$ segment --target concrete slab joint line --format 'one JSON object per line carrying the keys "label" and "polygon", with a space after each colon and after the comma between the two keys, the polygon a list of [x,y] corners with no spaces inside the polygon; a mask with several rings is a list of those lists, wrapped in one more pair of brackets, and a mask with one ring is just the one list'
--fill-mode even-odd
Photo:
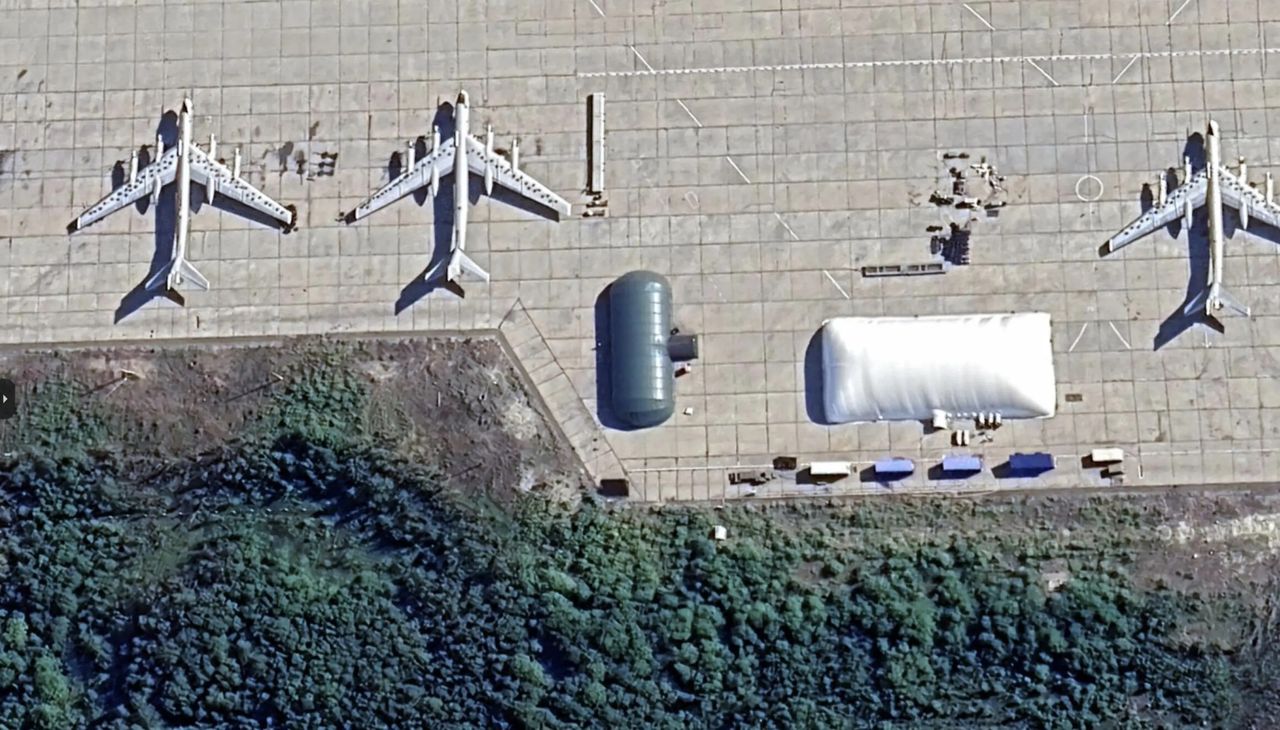
{"label": "concrete slab joint line", "polygon": [[[575,390],[573,384],[523,304],[518,299],[499,325],[499,337],[526,383],[548,416],[559,437],[571,445],[586,474],[597,484],[604,478],[628,477],[627,470],[608,441],[599,425]],[[521,355],[513,348],[507,334],[510,330],[529,337],[521,342]],[[541,364],[531,368],[530,363],[535,361]]]}

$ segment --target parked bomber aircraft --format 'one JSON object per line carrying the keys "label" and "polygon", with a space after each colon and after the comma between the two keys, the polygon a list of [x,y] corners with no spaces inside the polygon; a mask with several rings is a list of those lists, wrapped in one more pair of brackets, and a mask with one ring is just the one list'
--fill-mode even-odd
{"label": "parked bomber aircraft", "polygon": [[236,150],[230,170],[216,158],[217,140],[211,133],[208,153],[192,143],[192,101],[184,98],[178,119],[178,140],[175,146],[166,149],[159,134],[156,140],[158,158],[139,171],[137,151],[131,155],[128,181],[86,211],[67,226],[68,233],[75,233],[150,194],[153,205],[168,184],[177,181],[177,216],[176,237],[169,262],[144,283],[146,290],[158,289],[162,281],[166,289],[173,290],[187,281],[202,289],[208,290],[209,282],[185,257],[190,224],[190,186],[193,181],[204,187],[204,201],[211,203],[220,194],[279,222],[286,233],[296,228],[297,209],[280,205],[240,177],[240,151]]}
{"label": "parked bomber aircraft", "polygon": [[[494,152],[491,126],[483,142],[470,134],[468,94],[461,90],[454,106],[455,129],[452,137],[442,142],[438,127],[433,130],[431,150],[420,160],[414,160],[414,143],[409,143],[406,171],[376,192],[367,200],[346,216],[349,223],[362,218],[425,186],[433,196],[439,193],[441,176],[454,174],[454,219],[449,258],[443,262],[446,285],[461,296],[462,291],[456,282],[464,272],[487,283],[490,275],[465,253],[469,197],[469,173],[483,174],[485,194],[491,195],[494,182],[521,196],[566,216],[570,213],[570,204],[533,178],[518,169],[519,141],[513,143],[509,161]],[[425,273],[426,280],[437,274],[438,265]]]}
{"label": "parked bomber aircraft", "polygon": [[1207,204],[1210,253],[1207,286],[1186,304],[1184,314],[1191,314],[1201,306],[1206,316],[1213,318],[1225,307],[1245,316],[1250,316],[1250,309],[1237,301],[1222,288],[1225,237],[1222,208],[1224,203],[1238,210],[1241,228],[1246,228],[1251,217],[1280,229],[1280,208],[1274,201],[1274,181],[1270,172],[1266,174],[1265,194],[1257,191],[1247,180],[1248,169],[1243,157],[1239,161],[1239,173],[1235,174],[1222,164],[1218,123],[1209,120],[1206,137],[1206,168],[1192,175],[1190,158],[1184,158],[1184,182],[1173,191],[1168,191],[1165,175],[1160,175],[1155,205],[1107,241],[1101,249],[1102,256],[1115,251],[1181,218],[1185,229],[1191,228],[1194,209]]}

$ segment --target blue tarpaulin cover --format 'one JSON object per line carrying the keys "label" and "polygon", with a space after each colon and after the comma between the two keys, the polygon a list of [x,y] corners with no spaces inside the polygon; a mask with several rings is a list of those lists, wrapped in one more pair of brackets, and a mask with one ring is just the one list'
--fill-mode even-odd
{"label": "blue tarpaulin cover", "polygon": [[903,475],[912,473],[914,470],[914,465],[912,461],[908,459],[898,458],[891,458],[877,461],[874,466],[875,472],[879,475]]}
{"label": "blue tarpaulin cover", "polygon": [[1017,453],[1011,455],[1009,459],[1009,468],[1016,473],[1041,473],[1051,470],[1055,467],[1055,461],[1052,454],[1041,452]]}
{"label": "blue tarpaulin cover", "polygon": [[942,465],[943,471],[949,473],[973,473],[980,472],[983,466],[981,457],[970,455],[948,455],[943,458]]}

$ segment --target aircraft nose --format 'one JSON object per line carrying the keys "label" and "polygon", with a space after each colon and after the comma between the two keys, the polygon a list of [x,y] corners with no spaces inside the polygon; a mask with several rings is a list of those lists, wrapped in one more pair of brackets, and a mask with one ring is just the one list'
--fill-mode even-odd
{"label": "aircraft nose", "polygon": [[461,90],[457,98],[457,103],[461,105],[466,105],[469,103],[468,98],[468,93]]}

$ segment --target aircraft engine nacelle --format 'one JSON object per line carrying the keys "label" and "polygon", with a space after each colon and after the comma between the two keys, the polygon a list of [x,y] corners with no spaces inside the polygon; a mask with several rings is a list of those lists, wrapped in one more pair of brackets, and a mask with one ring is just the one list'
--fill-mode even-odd
{"label": "aircraft engine nacelle", "polygon": [[519,143],[518,138],[514,138],[511,153],[511,163],[513,171],[518,171],[519,161]]}
{"label": "aircraft engine nacelle", "polygon": [[440,131],[438,125],[433,127],[432,142],[432,152],[433,156],[438,154],[440,146]]}
{"label": "aircraft engine nacelle", "polygon": [[1265,196],[1268,204],[1274,204],[1274,180],[1272,173],[1268,172],[1266,177]]}
{"label": "aircraft engine nacelle", "polygon": [[1240,207],[1239,205],[1240,224],[1242,230],[1247,230],[1249,219],[1249,203],[1248,199],[1242,197]]}
{"label": "aircraft engine nacelle", "polygon": [[131,184],[136,181],[138,170],[138,154],[136,150],[131,152],[129,171],[129,183]]}
{"label": "aircraft engine nacelle", "polygon": [[241,167],[241,153],[239,148],[237,148],[234,153],[232,175],[234,179],[239,179]]}
{"label": "aircraft engine nacelle", "polygon": [[1189,231],[1192,226],[1193,221],[1194,207],[1191,199],[1189,198],[1185,201],[1184,218],[1184,228]]}
{"label": "aircraft engine nacelle", "polygon": [[405,168],[406,171],[412,170],[415,164],[415,159],[416,147],[414,141],[410,140],[407,144],[406,158],[407,162]]}
{"label": "aircraft engine nacelle", "polygon": [[1158,176],[1157,187],[1158,192],[1157,197],[1157,205],[1163,207],[1167,201],[1167,177],[1166,173],[1162,173]]}
{"label": "aircraft engine nacelle", "polygon": [[151,201],[152,205],[158,204],[160,193],[163,186],[161,175],[155,175],[152,179]]}
{"label": "aircraft engine nacelle", "polygon": [[438,165],[433,165],[432,168],[429,189],[433,198],[437,196],[439,191],[439,169]]}
{"label": "aircraft engine nacelle", "polygon": [[205,203],[212,203],[216,195],[218,184],[218,179],[216,175],[210,174],[205,184]]}

